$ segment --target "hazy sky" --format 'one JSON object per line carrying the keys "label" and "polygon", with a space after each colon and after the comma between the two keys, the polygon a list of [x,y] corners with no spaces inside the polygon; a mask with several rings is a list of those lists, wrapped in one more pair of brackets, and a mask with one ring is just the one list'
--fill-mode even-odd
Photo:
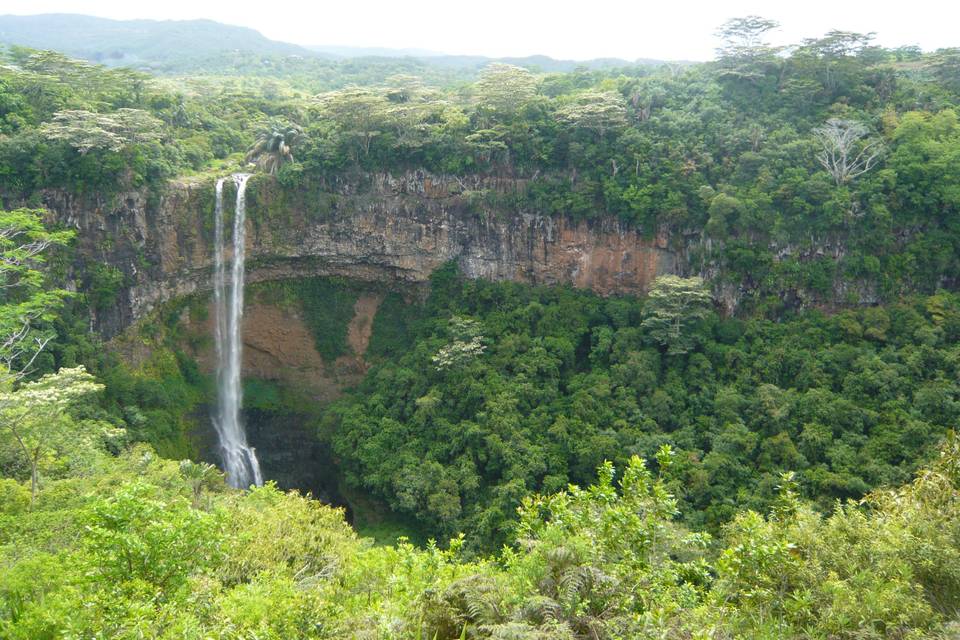
{"label": "hazy sky", "polygon": [[140,18],[171,19],[206,18],[254,28],[271,38],[295,43],[430,49],[446,53],[503,56],[539,54],[576,59],[603,57],[705,60],[713,57],[716,27],[729,18],[754,14],[778,20],[784,26],[774,39],[783,45],[835,29],[877,33],[877,44],[892,46],[915,44],[926,50],[960,45],[960,3],[956,0],[765,0],[724,0],[691,2],[664,0],[463,0],[277,0],[250,2],[239,0],[165,0],[150,2],[129,0],[0,0],[0,13],[28,14],[58,12],[80,13],[120,19]]}

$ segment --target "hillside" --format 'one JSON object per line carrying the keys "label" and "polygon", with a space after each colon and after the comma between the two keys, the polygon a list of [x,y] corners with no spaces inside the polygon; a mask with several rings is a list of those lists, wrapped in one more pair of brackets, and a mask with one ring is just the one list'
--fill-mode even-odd
{"label": "hillside", "polygon": [[544,72],[568,72],[576,68],[603,69],[634,65],[658,65],[664,63],[656,60],[627,61],[618,59],[576,60],[558,60],[545,56],[494,58],[482,56],[456,56],[420,49],[394,49],[373,47],[301,46],[268,39],[254,29],[230,25],[212,20],[116,20],[76,14],[42,14],[25,16],[0,15],[0,44],[21,46],[36,49],[55,49],[71,56],[112,67],[129,67],[148,72],[168,74],[228,74],[261,73],[282,77],[302,71],[304,66],[320,70],[359,59],[365,64],[403,70],[401,65],[449,70],[474,76],[479,69],[493,62],[507,63]]}
{"label": "hillside", "polygon": [[313,56],[318,55],[296,45],[269,40],[253,29],[228,25],[210,20],[174,21],[135,20],[121,21],[74,14],[44,14],[29,16],[0,15],[0,42],[40,49],[56,49],[72,56],[111,66],[128,66],[145,70],[171,71],[194,68],[204,61],[212,61],[229,52],[238,51],[269,56]]}

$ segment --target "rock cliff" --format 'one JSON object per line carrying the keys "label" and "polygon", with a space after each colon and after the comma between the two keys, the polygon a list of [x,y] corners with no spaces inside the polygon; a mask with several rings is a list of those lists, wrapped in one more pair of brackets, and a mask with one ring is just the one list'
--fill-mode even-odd
{"label": "rock cliff", "polygon": [[[510,196],[525,187],[521,181],[479,177],[447,177],[412,172],[402,175],[374,174],[308,189],[286,189],[264,175],[253,178],[248,193],[248,282],[333,274],[363,281],[423,284],[437,267],[453,259],[468,277],[552,285],[565,284],[592,289],[602,295],[644,292],[658,274],[678,272],[679,261],[665,234],[650,239],[613,219],[589,222],[539,216],[510,209]],[[43,204],[57,220],[78,230],[78,274],[95,262],[108,264],[124,274],[124,284],[114,303],[97,310],[94,325],[109,338],[165,301],[211,288],[213,232],[213,178],[172,181],[159,195],[140,190],[122,194],[109,203],[56,192],[43,193]],[[225,192],[225,208],[232,211],[233,191]]]}

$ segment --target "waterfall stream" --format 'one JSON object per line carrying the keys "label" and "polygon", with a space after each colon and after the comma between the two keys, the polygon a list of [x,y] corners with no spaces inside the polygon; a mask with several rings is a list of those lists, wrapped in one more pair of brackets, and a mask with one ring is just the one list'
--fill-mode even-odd
{"label": "waterfall stream", "polygon": [[230,178],[236,183],[237,189],[232,240],[232,258],[229,285],[226,278],[223,203],[223,186],[226,178],[219,179],[216,184],[215,212],[214,291],[215,315],[215,336],[217,363],[217,410],[213,420],[218,436],[223,465],[229,485],[240,488],[262,485],[261,471],[253,448],[248,445],[240,414],[242,403],[241,370],[242,362],[242,343],[241,338],[244,295],[245,230],[245,190],[250,174],[236,174]]}

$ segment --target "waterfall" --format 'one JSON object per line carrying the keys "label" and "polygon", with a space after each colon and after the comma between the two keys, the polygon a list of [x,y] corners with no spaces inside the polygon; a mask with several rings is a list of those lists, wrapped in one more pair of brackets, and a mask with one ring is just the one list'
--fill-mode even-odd
{"label": "waterfall", "polygon": [[223,464],[229,485],[240,488],[247,488],[251,485],[262,485],[262,477],[254,449],[248,445],[240,414],[242,403],[241,370],[242,362],[242,344],[241,340],[244,286],[245,237],[245,190],[250,174],[237,174],[232,177],[237,186],[237,192],[233,225],[233,248],[229,287],[227,287],[224,253],[223,188],[226,177],[216,182],[215,201],[214,301],[215,307],[215,336],[217,363],[217,411],[213,420],[218,436]]}

